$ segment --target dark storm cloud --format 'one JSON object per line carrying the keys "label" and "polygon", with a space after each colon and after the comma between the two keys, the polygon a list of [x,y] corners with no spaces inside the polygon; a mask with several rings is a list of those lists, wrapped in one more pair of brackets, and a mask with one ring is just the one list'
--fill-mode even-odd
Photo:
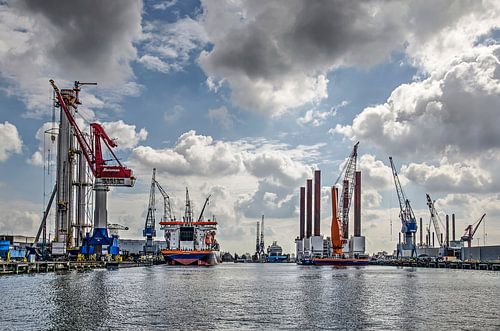
{"label": "dark storm cloud", "polygon": [[116,82],[128,77],[133,73],[127,62],[135,58],[136,54],[132,41],[140,36],[141,30],[141,21],[142,1],[123,1],[113,0],[101,1],[97,0],[61,1],[52,0],[46,1],[26,1],[13,2],[9,4],[23,16],[29,16],[35,21],[36,35],[40,38],[46,38],[48,44],[53,41],[50,48],[38,50],[46,52],[53,66],[67,72],[73,73],[81,79],[96,79],[96,74],[101,81]]}
{"label": "dark storm cloud", "polygon": [[461,18],[474,13],[488,13],[488,4],[476,1],[434,1],[432,7],[426,2],[392,1],[335,1],[321,0],[313,1],[301,0],[279,1],[246,1],[236,2],[207,0],[203,2],[204,14],[201,20],[213,45],[212,50],[202,52],[198,61],[210,79],[227,82],[232,90],[232,101],[241,106],[275,115],[310,102],[315,102],[327,97],[325,78],[329,71],[342,66],[370,67],[387,59],[395,52],[407,52],[411,57],[420,52],[420,46],[448,28],[453,28]]}

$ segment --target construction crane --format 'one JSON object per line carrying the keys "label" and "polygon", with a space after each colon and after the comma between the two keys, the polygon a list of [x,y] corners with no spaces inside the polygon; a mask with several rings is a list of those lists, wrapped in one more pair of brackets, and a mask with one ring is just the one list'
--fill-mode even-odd
{"label": "construction crane", "polygon": [[[436,210],[434,203],[429,194],[426,194],[427,204],[429,208],[430,213],[431,221],[434,227],[435,231],[440,248],[443,248],[445,244],[443,239],[440,227],[440,222],[442,225],[442,221],[440,220],[438,212]],[[444,251],[441,249],[440,253],[441,255]]]}
{"label": "construction crane", "polygon": [[197,222],[202,222],[203,220],[204,211],[205,211],[207,205],[208,205],[210,197],[212,196],[210,195],[208,195],[208,197],[206,199],[202,209],[198,218]]}
{"label": "construction crane", "polygon": [[474,236],[477,230],[484,218],[485,218],[486,214],[483,214],[480,219],[479,219],[475,222],[474,223],[467,226],[464,234],[461,238],[461,240],[468,243],[468,247],[471,248],[471,244]]}
{"label": "construction crane", "polygon": [[163,207],[163,221],[175,221],[175,216],[173,216],[173,214],[169,195],[166,192],[157,180],[155,178],[155,183],[164,200]]}
{"label": "construction crane", "polygon": [[258,220],[256,223],[256,246],[255,255],[258,261],[259,258],[260,246],[260,223]]}
{"label": "construction crane", "polygon": [[[76,111],[77,105],[81,104],[79,97],[80,87],[83,85],[96,85],[96,83],[83,83],[76,81],[73,89],[66,89],[60,90],[52,79],[49,81],[53,88],[56,99],[56,106],[61,108],[78,142],[82,155],[85,158],[92,173],[95,178],[93,189],[95,191],[94,216],[94,223],[92,236],[87,233],[81,248],[82,253],[87,254],[92,254],[94,253],[101,254],[102,245],[109,245],[109,253],[115,255],[119,253],[119,249],[117,245],[117,241],[109,237],[107,229],[107,193],[109,190],[109,186],[119,186],[132,187],[136,181],[131,169],[125,167],[118,159],[113,150],[117,145],[106,133],[100,124],[96,123],[90,123],[90,142],[82,132],[77,123],[70,108]],[[112,156],[110,160],[105,160],[102,152],[103,144]],[[62,152],[70,153],[72,149]],[[68,208],[68,206],[62,206],[61,209]],[[108,164],[112,160],[114,164]]]}
{"label": "construction crane", "polygon": [[149,202],[148,206],[148,210],[146,218],[145,225],[143,232],[143,236],[146,237],[146,241],[144,245],[144,254],[147,255],[155,254],[155,247],[153,241],[156,234],[155,224],[156,204],[155,192],[156,182],[156,170],[154,167],[153,171],[150,189]]}
{"label": "construction crane", "polygon": [[[331,237],[333,253],[335,255],[341,255],[349,237],[349,212],[353,194],[355,183],[355,176],[357,164],[357,151],[359,143],[358,141],[354,146],[352,151],[348,159],[331,189],[332,199],[332,210],[331,233]],[[342,207],[339,209],[339,197],[337,185],[341,178],[343,178],[342,193]]]}
{"label": "construction crane", "polygon": [[400,208],[400,212],[399,216],[402,223],[401,233],[404,235],[403,244],[399,243],[397,247],[397,258],[404,256],[404,251],[411,251],[410,256],[413,257],[417,256],[415,241],[415,234],[417,230],[417,224],[416,219],[409,200],[406,196],[402,188],[392,157],[389,157],[390,162]]}
{"label": "construction crane", "polygon": [[341,177],[343,176],[341,197],[342,197],[341,219],[342,231],[342,238],[347,241],[349,234],[349,212],[353,194],[355,181],[355,175],[357,163],[357,151],[359,143],[358,141],[354,146],[352,151],[348,159],[338,177],[336,181],[334,186],[337,185]]}

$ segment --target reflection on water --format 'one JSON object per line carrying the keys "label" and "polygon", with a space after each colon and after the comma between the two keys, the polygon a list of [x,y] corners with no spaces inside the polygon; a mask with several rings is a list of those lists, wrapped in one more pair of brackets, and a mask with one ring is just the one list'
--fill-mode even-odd
{"label": "reflection on water", "polygon": [[363,329],[377,330],[398,329],[500,329],[499,313],[500,309],[500,273],[486,271],[395,268],[386,267],[335,268],[327,267],[299,266],[288,264],[225,264],[212,268],[160,266],[109,271],[103,270],[57,274],[41,274],[34,276],[0,276],[0,290],[3,308],[0,329],[52,329],[57,330],[132,329],[136,330],[169,329]]}

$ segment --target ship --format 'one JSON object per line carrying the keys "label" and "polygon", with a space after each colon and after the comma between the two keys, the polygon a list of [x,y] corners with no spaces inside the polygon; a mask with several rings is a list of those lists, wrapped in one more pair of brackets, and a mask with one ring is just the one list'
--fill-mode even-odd
{"label": "ship", "polygon": [[174,219],[160,222],[161,228],[164,232],[166,247],[160,251],[165,259],[166,263],[170,265],[199,266],[213,266],[219,264],[221,261],[219,245],[215,237],[217,229],[217,222],[214,215],[212,219],[204,220],[203,214],[211,196],[207,197],[205,203],[198,219],[194,221],[191,203],[188,190],[186,187],[186,206],[185,213],[181,220]]}
{"label": "ship", "polygon": [[280,262],[287,262],[289,259],[289,255],[284,255],[283,252],[282,247],[277,244],[277,241],[273,241],[273,244],[267,248],[267,262],[273,263]]}

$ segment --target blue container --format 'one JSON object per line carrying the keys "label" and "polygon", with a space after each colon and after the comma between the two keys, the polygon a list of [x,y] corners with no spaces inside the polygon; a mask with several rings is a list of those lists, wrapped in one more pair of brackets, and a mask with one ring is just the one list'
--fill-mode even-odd
{"label": "blue container", "polygon": [[0,252],[3,251],[9,251],[10,247],[10,241],[7,241],[4,240],[0,241]]}

